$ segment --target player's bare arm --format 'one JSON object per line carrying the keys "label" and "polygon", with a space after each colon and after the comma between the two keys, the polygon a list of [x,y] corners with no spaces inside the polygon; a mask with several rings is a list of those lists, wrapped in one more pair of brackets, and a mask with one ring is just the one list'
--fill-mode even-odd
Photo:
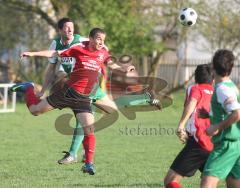
{"label": "player's bare arm", "polygon": [[[20,58],[27,57],[32,57],[36,56],[41,57],[55,57],[59,55],[58,51],[54,50],[46,50],[46,51],[30,52],[23,52],[20,56],[22,57]],[[38,98],[39,97],[43,96],[46,89],[51,81],[53,73],[54,67],[52,67],[56,65],[50,65],[50,66],[47,71],[46,74],[45,81],[41,91],[37,93]]]}
{"label": "player's bare arm", "polygon": [[43,96],[49,85],[53,80],[54,76],[54,72],[55,70],[56,64],[49,64],[46,71],[45,76],[44,82],[41,90],[38,95],[39,97]]}
{"label": "player's bare arm", "polygon": [[181,118],[179,122],[177,131],[177,135],[182,142],[185,143],[187,138],[187,137],[185,129],[186,122],[187,122],[194,110],[197,104],[197,100],[193,98],[189,98],[191,99],[189,100],[184,108]]}
{"label": "player's bare arm", "polygon": [[48,58],[58,56],[59,52],[58,54],[58,51],[54,50],[47,50],[45,51],[29,52],[24,52],[21,54],[21,58],[24,57],[35,57],[33,56],[42,57],[50,57]]}
{"label": "player's bare arm", "polygon": [[206,131],[208,135],[213,136],[217,134],[218,134],[218,132],[229,127],[233,124],[238,121],[240,121],[240,109],[236,110],[234,110],[229,116],[228,118],[216,125],[211,125]]}

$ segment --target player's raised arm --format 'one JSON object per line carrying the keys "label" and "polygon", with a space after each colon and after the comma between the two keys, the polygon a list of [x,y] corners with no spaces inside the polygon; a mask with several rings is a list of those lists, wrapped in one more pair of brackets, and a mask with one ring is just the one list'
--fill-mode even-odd
{"label": "player's raised arm", "polygon": [[21,57],[35,57],[33,56],[42,57],[51,57],[58,56],[58,52],[55,50],[48,50],[44,51],[30,52],[23,52],[21,55]]}

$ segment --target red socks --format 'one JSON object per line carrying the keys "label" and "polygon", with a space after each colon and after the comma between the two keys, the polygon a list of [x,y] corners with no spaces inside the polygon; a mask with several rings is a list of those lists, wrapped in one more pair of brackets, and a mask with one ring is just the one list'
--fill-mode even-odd
{"label": "red socks", "polygon": [[165,187],[168,188],[181,188],[180,184],[179,184],[176,182],[171,182]]}
{"label": "red socks", "polygon": [[34,87],[28,87],[25,93],[25,98],[26,104],[28,107],[28,108],[32,105],[37,104],[41,101],[40,100],[38,97],[37,98],[34,92]]}
{"label": "red socks", "polygon": [[90,135],[85,135],[84,137],[83,144],[85,152],[85,156],[86,158],[85,163],[93,163],[94,154],[95,150],[96,143],[96,139],[94,134],[88,134]]}

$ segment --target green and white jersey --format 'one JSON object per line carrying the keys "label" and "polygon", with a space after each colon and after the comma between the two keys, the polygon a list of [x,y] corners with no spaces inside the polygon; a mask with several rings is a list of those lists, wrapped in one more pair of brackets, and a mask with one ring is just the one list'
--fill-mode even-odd
{"label": "green and white jersey", "polygon": [[[64,50],[69,48],[72,46],[79,44],[79,43],[84,41],[88,41],[90,39],[81,36],[77,34],[74,34],[71,43],[67,45],[64,45],[62,42],[61,37],[59,37],[53,40],[50,46],[49,50]],[[52,57],[54,58],[49,58],[49,63],[55,64],[56,63],[59,61],[60,61],[59,71],[63,71],[69,74],[73,69],[76,62],[75,58],[73,57],[60,57],[62,58]]]}
{"label": "green and white jersey", "polygon": [[[214,93],[212,97],[211,104],[211,110],[210,115],[211,123],[212,125],[217,124],[222,121],[226,119],[234,110],[240,109],[240,100],[239,91],[235,84],[230,80],[228,80],[217,84],[214,89]],[[223,140],[235,140],[240,139],[240,123],[238,122],[233,124],[228,128],[223,130],[218,134],[213,137],[213,142],[215,143],[219,142]]]}

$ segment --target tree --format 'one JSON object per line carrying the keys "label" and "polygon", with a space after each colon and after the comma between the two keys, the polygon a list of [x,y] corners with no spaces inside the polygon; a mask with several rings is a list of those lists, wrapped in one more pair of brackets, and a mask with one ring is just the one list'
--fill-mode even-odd
{"label": "tree", "polygon": [[240,23],[239,12],[240,4],[237,0],[229,2],[230,1],[219,0],[221,1],[208,2],[207,0],[205,3],[204,8],[200,9],[199,12],[200,18],[198,24],[198,31],[208,42],[208,46],[206,46],[206,50],[213,52],[217,49],[222,48],[227,48],[234,51],[238,56],[240,52],[239,49],[240,44],[239,40],[240,34],[239,32],[240,28],[239,21]]}
{"label": "tree", "polygon": [[[133,54],[139,59],[145,56],[148,60],[149,68],[147,74],[152,76],[156,73],[158,64],[166,51],[170,51],[177,52],[177,48],[185,39],[185,35],[192,36],[191,40],[195,39],[197,35],[203,35],[210,45],[204,48],[208,51],[213,51],[217,48],[229,48],[237,51],[239,44],[239,23],[238,11],[240,4],[238,0],[233,1],[231,4],[225,1],[187,0],[124,0],[120,1],[112,0],[84,0],[80,1],[72,0],[64,0],[60,1],[54,0],[47,0],[43,1],[37,0],[32,3],[28,3],[32,1],[20,0],[0,0],[0,2],[6,10],[22,17],[23,21],[24,33],[16,23],[16,30],[20,29],[21,35],[16,41],[25,45],[30,49],[37,50],[48,46],[50,36],[41,34],[46,32],[52,27],[57,34],[56,21],[63,16],[71,17],[76,24],[76,30],[86,36],[91,28],[96,27],[103,27],[106,31],[108,35],[106,42],[113,55],[128,54]],[[179,10],[184,7],[193,7],[197,12],[199,16],[197,23],[194,27],[187,28],[180,25],[178,21],[178,16]],[[41,67],[38,59],[35,63],[32,63],[33,67]],[[175,41],[175,45],[170,46],[168,41]],[[48,3],[47,8],[43,6],[43,2]],[[10,24],[8,28],[13,28],[14,24]],[[4,38],[7,34],[0,35]],[[25,36],[31,36],[30,40]],[[31,71],[34,75],[37,72]],[[180,67],[181,63],[178,61]],[[176,73],[176,80],[178,79]],[[4,48],[10,48],[9,46]]]}
{"label": "tree", "polygon": [[[109,0],[104,0],[100,1],[96,0],[86,0],[81,2],[72,0],[59,2],[55,0],[48,1],[54,9],[54,14],[58,19],[60,16],[67,16],[72,17],[75,22],[80,26],[82,34],[87,35],[89,31],[89,29],[96,26],[105,28],[109,36],[107,43],[113,54],[120,54],[127,53],[141,56],[151,54],[152,50],[158,48],[162,48],[162,44],[155,41],[152,31],[155,23],[148,19],[148,13],[143,13],[144,9],[144,1],[138,1],[134,0],[130,1],[126,0],[121,1]],[[33,4],[23,0],[0,0],[4,4],[11,9],[24,12],[26,14],[37,15],[47,22],[45,22],[56,30],[56,23],[52,17],[45,11],[37,1]],[[61,15],[62,11],[68,14],[66,15]],[[40,22],[35,20],[32,22]],[[44,23],[40,26],[43,27]],[[35,50],[35,47],[31,48]],[[40,40],[41,43],[43,40]]]}
{"label": "tree", "polygon": [[[30,4],[29,4],[24,1],[4,1],[0,1],[3,6],[0,7],[0,26],[1,30],[0,37],[2,44],[0,48],[0,52],[7,54],[9,58],[7,60],[10,71],[13,75],[12,74],[13,80],[20,76],[23,80],[33,80],[37,82],[42,82],[42,74],[47,64],[43,59],[35,58],[31,61],[26,61],[22,67],[17,63],[19,56],[20,52],[24,49],[28,49],[35,50],[44,49],[48,48],[50,42],[49,39],[49,25],[51,26],[48,21],[43,22],[40,16],[43,15],[43,17],[48,14],[46,13]],[[49,17],[49,18],[45,20],[52,20],[52,22],[50,21],[55,27],[56,23]],[[39,14],[35,14],[36,11]]]}

